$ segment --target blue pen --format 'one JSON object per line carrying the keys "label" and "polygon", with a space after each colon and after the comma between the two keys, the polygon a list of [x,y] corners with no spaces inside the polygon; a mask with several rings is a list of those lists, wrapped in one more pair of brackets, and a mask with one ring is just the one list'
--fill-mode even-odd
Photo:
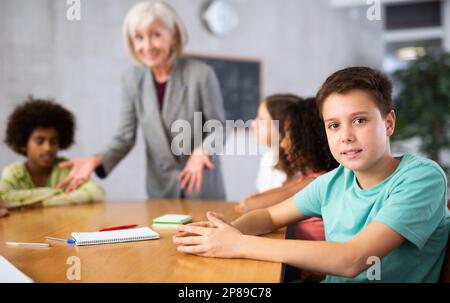
{"label": "blue pen", "polygon": [[71,244],[75,244],[75,240],[71,239],[66,239],[51,237],[46,237],[48,236],[44,237],[48,240],[55,241],[66,242],[64,243]]}

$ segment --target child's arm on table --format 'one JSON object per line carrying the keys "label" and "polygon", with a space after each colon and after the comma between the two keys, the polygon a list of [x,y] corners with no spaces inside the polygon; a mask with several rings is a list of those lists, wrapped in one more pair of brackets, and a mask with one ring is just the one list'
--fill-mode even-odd
{"label": "child's arm on table", "polygon": [[277,188],[272,189],[261,193],[254,194],[246,198],[242,201],[235,207],[235,211],[239,213],[245,213],[255,209],[268,207],[282,202],[291,197],[295,194],[301,190],[314,180],[312,176],[299,181],[296,179],[288,182],[282,186]]}
{"label": "child's arm on table", "polygon": [[272,239],[244,234],[261,234],[272,231],[290,222],[307,218],[295,206],[292,198],[282,203],[269,208],[253,211],[235,220],[232,225],[216,217],[212,213],[208,213],[208,220],[217,227],[213,228],[194,226],[180,226],[177,230],[196,236],[175,237],[174,241],[180,252],[211,257],[238,258],[244,258],[280,262],[288,264],[308,270],[318,271],[328,274],[353,278],[368,268],[367,259],[371,256],[382,258],[404,242],[404,238],[399,234],[386,225],[378,222],[373,222],[352,239],[344,242],[310,241]]}
{"label": "child's arm on table", "polygon": [[21,189],[13,190],[15,189],[7,190],[0,190],[0,196],[4,202],[4,206],[8,208],[15,208],[20,207],[29,206],[40,203],[44,200],[56,195],[62,191],[52,188],[34,188],[32,189]]}
{"label": "child's arm on table", "polygon": [[6,167],[2,173],[2,178],[0,181],[0,197],[3,201],[5,207],[9,209],[14,208],[33,206],[40,204],[43,200],[51,197],[61,192],[60,190],[54,188],[42,187],[35,187],[30,181],[25,179],[21,171],[14,167]]}
{"label": "child's arm on table", "polygon": [[77,189],[70,192],[62,192],[62,189],[59,194],[44,200],[43,203],[46,206],[86,203],[95,201],[99,201],[104,199],[104,192],[102,188],[98,185],[92,181],[88,181]]}

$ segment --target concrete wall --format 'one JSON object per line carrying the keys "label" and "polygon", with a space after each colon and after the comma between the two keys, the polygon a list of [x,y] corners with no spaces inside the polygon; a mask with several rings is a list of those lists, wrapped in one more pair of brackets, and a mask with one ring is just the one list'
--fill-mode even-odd
{"label": "concrete wall", "polygon": [[[103,150],[116,130],[119,110],[120,74],[129,64],[121,41],[121,24],[124,16],[135,0],[81,0],[81,21],[70,22],[66,18],[67,3],[61,0],[0,0],[0,102],[0,131],[2,139],[5,131],[6,118],[16,105],[29,94],[41,97],[52,97],[73,111],[78,118],[77,143],[68,151],[61,154],[71,157],[91,154]],[[260,59],[263,64],[263,95],[281,92],[297,93],[304,96],[314,94],[327,75],[340,68],[351,65],[368,65],[381,68],[383,49],[381,41],[382,22],[366,20],[366,7],[338,9],[332,8],[329,0],[229,0],[239,12],[240,24],[237,31],[224,38],[213,37],[203,26],[200,19],[200,10],[205,1],[199,0],[170,0],[185,22],[190,37],[187,52]],[[139,141],[133,150],[106,181],[102,182],[110,199],[145,198],[144,184],[145,173],[142,169],[144,149],[139,133]],[[258,161],[258,156],[223,156],[227,195],[230,200],[238,200],[255,190],[255,180]],[[0,167],[22,158],[10,151],[5,145],[0,144]]]}

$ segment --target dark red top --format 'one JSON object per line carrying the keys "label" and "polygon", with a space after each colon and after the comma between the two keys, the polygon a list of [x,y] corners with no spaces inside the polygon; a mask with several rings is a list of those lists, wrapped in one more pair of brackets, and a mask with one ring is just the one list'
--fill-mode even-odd
{"label": "dark red top", "polygon": [[166,87],[167,82],[162,83],[158,83],[155,79],[155,86],[159,103],[160,109],[161,111],[163,107],[163,103]]}

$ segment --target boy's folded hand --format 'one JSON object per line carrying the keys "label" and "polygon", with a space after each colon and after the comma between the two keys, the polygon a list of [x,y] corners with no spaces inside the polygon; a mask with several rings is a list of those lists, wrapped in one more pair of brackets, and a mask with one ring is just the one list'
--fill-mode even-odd
{"label": "boy's folded hand", "polygon": [[239,248],[239,243],[242,239],[242,233],[231,224],[222,219],[221,215],[209,211],[207,214],[208,219],[216,228],[210,228],[193,226],[189,226],[182,225],[177,228],[181,231],[188,232],[195,235],[188,237],[174,237],[173,242],[177,247],[177,251],[184,253],[210,257],[234,258],[239,257],[238,246]]}
{"label": "boy's folded hand", "polygon": [[[211,222],[207,221],[200,221],[202,222],[198,222],[187,224],[187,225],[191,226],[206,227],[211,228],[215,228],[215,227]],[[179,237],[183,237],[194,236],[195,234],[190,233],[177,230],[175,235],[173,235],[172,239],[178,238]]]}
{"label": "boy's folded hand", "polygon": [[[199,221],[201,222],[196,222],[188,224],[186,225],[191,226],[203,227],[212,228],[217,228],[216,224],[215,226],[211,221]],[[178,229],[176,233],[172,238],[174,239],[179,237],[183,237],[194,236],[195,234],[190,233],[182,231],[178,231]],[[215,217],[219,218],[223,221],[229,224],[230,224],[223,214],[212,212],[211,212]]]}

